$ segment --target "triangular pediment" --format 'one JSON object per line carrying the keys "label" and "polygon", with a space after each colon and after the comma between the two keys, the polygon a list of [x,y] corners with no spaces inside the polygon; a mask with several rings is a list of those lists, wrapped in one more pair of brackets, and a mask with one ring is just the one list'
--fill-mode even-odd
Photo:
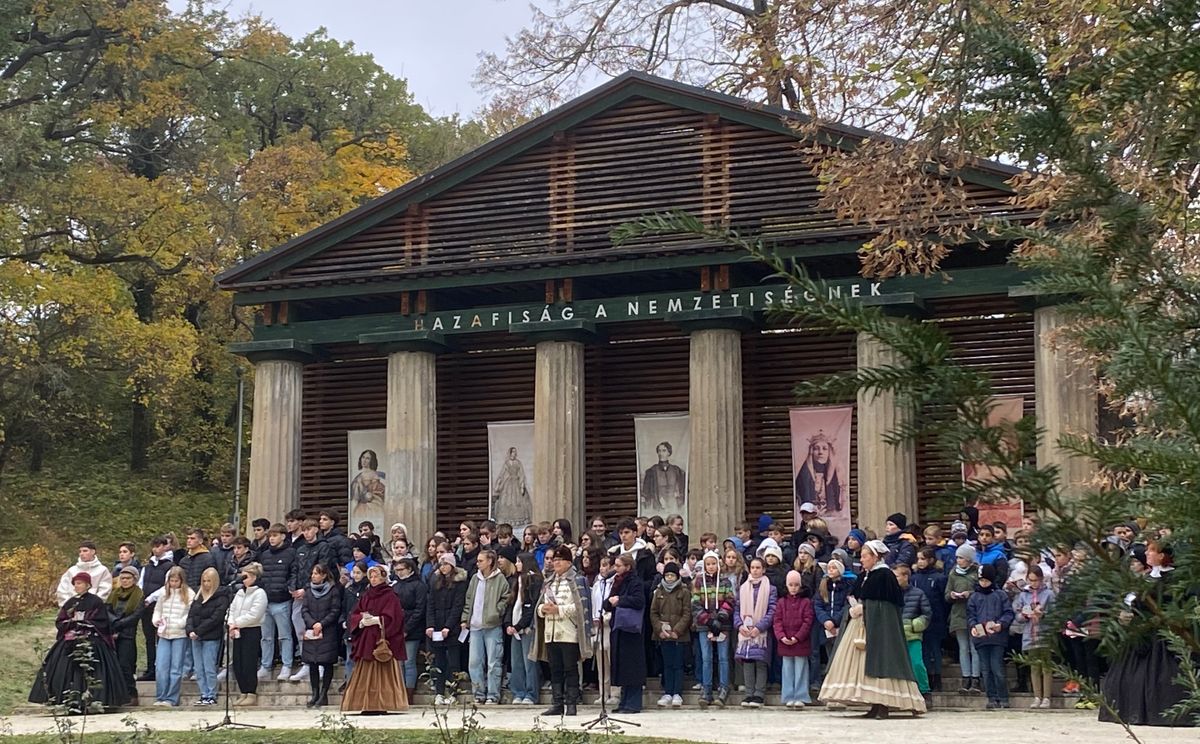
{"label": "triangular pediment", "polygon": [[[235,266],[218,277],[220,287],[244,291],[339,283],[366,283],[562,266],[566,275],[571,265],[677,253],[713,252],[718,247],[689,240],[656,240],[616,248],[608,237],[613,227],[643,214],[683,209],[712,224],[730,226],[783,243],[852,240],[864,231],[819,208],[816,178],[794,150],[798,141],[789,121],[797,115],[639,73],[628,73],[481,148],[276,249]],[[965,181],[982,210],[1002,209],[1008,194],[1002,181],[1016,171],[986,162]],[[830,145],[849,146],[870,134],[857,129],[823,129]]]}

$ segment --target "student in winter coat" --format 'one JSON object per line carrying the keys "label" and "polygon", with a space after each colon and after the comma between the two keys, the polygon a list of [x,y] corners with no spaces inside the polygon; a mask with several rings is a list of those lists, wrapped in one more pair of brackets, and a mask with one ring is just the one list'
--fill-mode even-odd
{"label": "student in winter coat", "polygon": [[[816,619],[814,636],[817,647],[824,648],[826,660],[832,661],[834,653],[834,647],[848,608],[847,600],[856,582],[845,576],[845,564],[839,559],[832,559],[825,566],[826,575],[820,582],[816,593],[813,598],[813,607]],[[823,668],[813,669],[810,662],[809,672],[811,687],[820,688],[828,669],[828,662]]]}
{"label": "student in winter coat", "polygon": [[971,640],[970,629],[967,619],[967,604],[976,587],[979,572],[975,549],[967,543],[956,549],[956,566],[948,576],[945,592],[945,598],[950,607],[948,629],[957,639],[962,680],[961,694],[979,694],[983,692],[980,677],[982,673],[978,651]]}
{"label": "student in winter coat", "polygon": [[427,608],[425,633],[434,654],[434,665],[437,670],[434,679],[436,697],[435,702],[439,704],[453,704],[454,698],[445,694],[447,682],[462,670],[461,661],[461,645],[458,639],[461,626],[461,619],[466,597],[468,576],[466,571],[457,567],[453,552],[445,552],[439,558],[438,568],[431,578]]}
{"label": "student in winter coat", "polygon": [[986,676],[985,686],[989,700],[987,709],[1009,708],[1007,681],[1004,670],[1004,654],[1007,644],[1010,626],[1014,618],[1014,612],[1006,593],[998,587],[999,573],[994,563],[981,566],[977,588],[967,602],[967,621],[973,642],[979,654],[983,671]]}
{"label": "student in winter coat", "polygon": [[[304,644],[303,637],[305,630],[302,614],[303,600],[312,571],[313,566],[319,564],[328,568],[330,576],[340,576],[340,565],[337,552],[329,542],[323,537],[317,520],[305,519],[301,524],[302,539],[294,540],[291,546],[296,554],[295,587],[292,593],[292,624],[301,652]],[[298,683],[307,680],[309,672],[307,666],[301,664],[299,670],[288,679]]]}
{"label": "student in winter coat", "polygon": [[302,615],[305,625],[305,643],[302,653],[302,661],[309,666],[310,697],[306,707],[322,707],[328,704],[327,695],[333,679],[334,665],[340,655],[342,646],[340,619],[343,607],[341,585],[331,577],[326,566],[318,564],[313,567],[302,605]]}
{"label": "student in winter coat", "polygon": [[121,667],[121,674],[126,684],[126,692],[132,704],[136,705],[138,696],[135,678],[137,663],[137,650],[136,637],[138,625],[144,610],[144,598],[142,590],[137,586],[139,570],[130,565],[121,569],[116,578],[116,584],[107,601],[109,615],[114,636],[116,655]]}
{"label": "student in winter coat", "polygon": [[259,562],[264,571],[258,585],[266,592],[268,600],[267,616],[262,627],[259,680],[269,679],[275,659],[275,645],[278,638],[282,668],[278,677],[279,681],[286,681],[292,676],[295,660],[292,622],[292,593],[301,588],[303,583],[297,575],[298,563],[295,551],[286,543],[286,530],[282,524],[275,524],[268,529],[266,546],[259,554]]}
{"label": "student in winter coat", "polygon": [[187,549],[185,554],[178,560],[177,565],[184,570],[188,587],[193,592],[198,591],[202,574],[208,568],[217,568],[216,560],[206,544],[206,536],[204,530],[194,529],[187,536]]}
{"label": "student in winter coat", "polygon": [[901,617],[910,660],[919,690],[929,703],[930,685],[926,668],[923,661],[922,641],[924,632],[928,627],[932,617],[932,609],[924,591],[911,584],[912,571],[907,565],[901,564],[892,568],[902,592],[904,602]]}
{"label": "student in winter coat", "polygon": [[730,656],[728,652],[734,606],[733,589],[726,576],[721,573],[722,562],[716,551],[708,551],[703,558],[703,570],[692,581],[692,609],[693,625],[699,636],[702,694],[699,703],[702,708],[714,702],[713,689],[713,663],[715,658],[718,671],[718,693],[714,701],[723,708],[729,694],[730,680]]}
{"label": "student in winter coat", "polygon": [[425,637],[428,585],[418,574],[415,560],[409,556],[394,561],[394,571],[395,581],[392,585],[404,611],[406,656],[403,668],[405,686],[410,690],[415,690],[419,675],[418,662],[418,652],[422,641]]}
{"label": "student in winter coat", "polygon": [[1013,600],[1014,625],[1021,624],[1021,651],[1032,659],[1031,676],[1034,701],[1030,707],[1049,708],[1054,675],[1050,665],[1050,649],[1056,636],[1052,628],[1043,627],[1043,619],[1053,605],[1054,595],[1047,582],[1040,566],[1031,565],[1026,577],[1026,588]]}
{"label": "student in winter coat", "polygon": [[792,570],[786,577],[786,594],[777,601],[772,624],[777,650],[782,659],[782,701],[787,708],[800,708],[812,702],[809,691],[809,659],[811,655],[812,628],[815,624],[815,615],[811,600],[805,593],[800,572]]}
{"label": "student in winter coat", "polygon": [[228,631],[233,647],[233,672],[242,694],[233,704],[240,707],[257,706],[257,675],[261,645],[261,626],[266,615],[267,597],[265,592],[256,584],[262,573],[261,564],[252,563],[243,570],[243,587],[232,600],[227,619]]}
{"label": "student in winter coat", "polygon": [[922,660],[929,674],[930,691],[941,692],[942,643],[946,639],[949,608],[945,598],[947,578],[945,573],[938,564],[936,550],[930,547],[924,547],[919,551],[916,567],[910,579],[910,583],[925,593],[932,613],[929,625],[922,636]]}
{"label": "student in winter coat", "polygon": [[192,645],[194,663],[200,694],[199,706],[213,706],[217,699],[217,689],[218,657],[224,632],[225,618],[231,599],[229,589],[222,585],[216,568],[209,568],[202,575],[199,590],[191,603],[185,629]]}
{"label": "student in winter coat", "polygon": [[461,616],[461,629],[469,632],[469,671],[476,702],[498,704],[500,700],[500,688],[503,665],[503,622],[509,598],[509,583],[497,566],[498,555],[492,550],[482,550],[476,558],[477,571],[469,580]]}
{"label": "student in winter coat", "polygon": [[319,512],[317,521],[320,535],[330,546],[334,554],[334,558],[339,566],[347,565],[354,560],[352,545],[349,539],[339,527],[337,515],[333,511],[326,510]]}
{"label": "student in winter coat", "polygon": [[63,572],[57,587],[56,594],[60,608],[68,600],[76,597],[73,582],[79,573],[88,573],[91,578],[89,593],[95,594],[102,600],[106,600],[113,587],[113,575],[98,557],[96,545],[91,541],[82,541],[78,549],[79,561]]}
{"label": "student in winter coat", "polygon": [[773,617],[777,598],[774,587],[765,579],[765,563],[761,558],[754,558],[749,565],[750,576],[738,591],[734,615],[734,627],[737,634],[737,645],[734,657],[743,662],[744,681],[747,694],[743,703],[745,707],[761,707],[765,702],[765,692],[770,655],[769,634],[772,628]]}
{"label": "student in winter coat", "polygon": [[[620,701],[615,712],[629,714],[641,713],[642,708],[642,694],[647,674],[647,661],[644,649],[642,618],[646,609],[646,595],[642,580],[636,573],[635,560],[631,551],[617,556],[615,560],[616,573],[611,592],[605,603],[605,611],[611,614],[612,628],[610,635],[612,666],[612,684],[621,686]],[[628,626],[624,626],[620,615],[627,615],[637,621]],[[626,613],[619,613],[618,609],[624,609]]]}
{"label": "student in winter coat", "polygon": [[650,611],[650,627],[662,650],[663,662],[662,684],[664,693],[657,702],[658,707],[682,707],[683,653],[691,644],[691,592],[680,576],[680,566],[676,563],[669,563],[664,566],[663,579],[653,593]]}
{"label": "student in winter coat", "polygon": [[511,639],[509,688],[513,696],[513,703],[519,705],[536,705],[540,693],[539,670],[538,663],[529,657],[534,645],[535,610],[542,590],[542,577],[532,553],[526,552],[517,555],[515,563],[516,570],[510,580],[510,609],[506,614],[505,632]]}
{"label": "student in winter coat", "polygon": [[158,633],[156,661],[156,706],[178,707],[185,656],[184,649],[188,642],[186,628],[192,594],[186,583],[186,575],[182,568],[177,566],[169,569],[163,593],[154,605],[153,621]]}

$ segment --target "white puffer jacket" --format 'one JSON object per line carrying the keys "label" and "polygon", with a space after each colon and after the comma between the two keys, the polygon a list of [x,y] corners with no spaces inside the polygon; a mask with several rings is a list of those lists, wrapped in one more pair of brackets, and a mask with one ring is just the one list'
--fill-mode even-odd
{"label": "white puffer jacket", "polygon": [[268,603],[266,592],[256,585],[249,588],[244,588],[238,591],[231,603],[227,617],[227,625],[241,628],[260,627],[265,617]]}
{"label": "white puffer jacket", "polygon": [[186,624],[190,608],[190,601],[185,601],[180,590],[170,596],[161,599],[155,603],[152,619],[155,626],[158,630],[158,637],[168,640],[186,638]]}

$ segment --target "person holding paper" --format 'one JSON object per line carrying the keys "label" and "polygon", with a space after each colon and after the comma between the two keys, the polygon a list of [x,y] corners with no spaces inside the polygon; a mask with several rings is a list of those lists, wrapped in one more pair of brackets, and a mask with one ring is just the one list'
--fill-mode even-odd
{"label": "person holding paper", "polygon": [[499,703],[503,660],[503,634],[502,621],[510,598],[510,586],[497,566],[497,553],[492,550],[482,550],[476,560],[477,572],[469,581],[461,614],[460,641],[465,633],[469,641],[469,669],[475,702],[493,705]]}
{"label": "person holding paper", "polygon": [[550,666],[553,705],[542,714],[548,716],[576,715],[581,696],[579,662],[592,657],[591,635],[588,631],[587,622],[591,617],[590,596],[585,580],[574,568],[571,548],[558,545],[549,556],[552,571],[545,583],[536,614],[538,619],[535,644],[529,658],[548,662]]}
{"label": "person holding paper", "polygon": [[981,567],[976,588],[967,602],[967,623],[972,640],[977,650],[984,675],[984,684],[988,697],[987,709],[1009,708],[1008,688],[1004,668],[1004,653],[1007,647],[1010,626],[1015,616],[1008,595],[996,586],[1001,577],[996,565],[989,563]]}
{"label": "person holding paper", "polygon": [[446,694],[447,682],[461,671],[461,643],[458,639],[467,589],[467,571],[456,566],[457,560],[453,552],[443,552],[438,559],[436,572],[430,578],[426,620],[426,635],[433,651],[435,672],[433,679],[436,694],[435,705],[449,705],[454,703],[454,697]]}
{"label": "person holding paper", "polygon": [[405,711],[408,707],[408,699],[401,675],[401,663],[406,658],[404,612],[398,599],[387,583],[387,569],[380,564],[367,569],[369,588],[363,593],[351,614],[347,626],[351,634],[354,669],[341,704],[341,712],[358,711],[364,714],[382,714],[392,711]]}

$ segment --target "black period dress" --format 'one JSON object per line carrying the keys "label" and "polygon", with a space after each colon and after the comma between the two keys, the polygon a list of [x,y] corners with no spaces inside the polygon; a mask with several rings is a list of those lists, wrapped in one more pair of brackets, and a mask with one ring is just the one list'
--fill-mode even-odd
{"label": "black period dress", "polygon": [[[93,593],[73,595],[60,609],[56,621],[57,637],[36,677],[28,699],[32,703],[66,706],[71,713],[82,713],[84,690],[88,690],[88,704],[94,707],[97,703],[105,708],[116,708],[128,702],[128,695],[114,647],[107,605]],[[92,667],[85,671],[84,664]]]}

